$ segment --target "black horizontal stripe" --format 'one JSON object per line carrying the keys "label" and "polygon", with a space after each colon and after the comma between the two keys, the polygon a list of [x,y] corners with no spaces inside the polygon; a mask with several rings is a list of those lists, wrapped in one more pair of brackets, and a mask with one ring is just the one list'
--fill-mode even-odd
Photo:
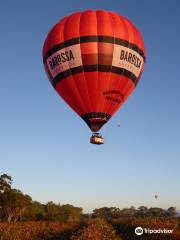
{"label": "black horizontal stripe", "polygon": [[84,72],[93,72],[97,71],[104,72],[110,72],[112,67],[110,66],[112,65],[99,65],[95,64],[97,65],[83,65]]}
{"label": "black horizontal stripe", "polygon": [[63,48],[78,44],[79,43],[96,42],[102,42],[115,44],[130,48],[138,53],[143,57],[143,58],[145,62],[145,56],[143,51],[135,44],[131,43],[126,40],[120,39],[121,38],[116,38],[109,36],[104,36],[99,35],[95,36],[82,36],[78,38],[74,38],[66,41],[62,43],[56,45],[51,48],[45,55],[43,59],[44,64],[49,56],[50,57],[53,53],[54,53],[59,50],[63,49]]}
{"label": "black horizontal stripe", "polygon": [[96,64],[94,65],[83,65],[84,72],[94,72],[98,71],[98,65]]}
{"label": "black horizontal stripe", "polygon": [[92,35],[90,36],[82,36],[78,39],[80,39],[80,43],[94,42],[98,42],[99,36],[97,35]]}
{"label": "black horizontal stripe", "polygon": [[101,119],[103,121],[108,121],[111,117],[111,115],[107,113],[101,112],[92,112],[88,113],[81,115],[81,118],[87,122],[91,120],[89,119],[95,119],[93,118]]}
{"label": "black horizontal stripe", "polygon": [[77,66],[79,67],[72,68],[67,70],[60,73],[51,81],[54,88],[56,88],[57,84],[63,79],[73,74],[79,73],[83,72],[83,66]]}
{"label": "black horizontal stripe", "polygon": [[97,71],[104,72],[110,72],[118,74],[124,76],[128,78],[136,85],[137,83],[137,77],[131,72],[123,68],[116,67],[112,66],[102,65],[86,65],[82,66],[82,65],[77,67],[69,69],[60,73],[51,81],[54,88],[56,88],[57,84],[63,79],[71,75],[84,72],[99,72]]}
{"label": "black horizontal stripe", "polygon": [[112,66],[111,72],[112,71],[114,73],[119,74],[131,79],[134,83],[135,84],[136,84],[137,78],[133,73],[123,68],[119,68],[119,67]]}

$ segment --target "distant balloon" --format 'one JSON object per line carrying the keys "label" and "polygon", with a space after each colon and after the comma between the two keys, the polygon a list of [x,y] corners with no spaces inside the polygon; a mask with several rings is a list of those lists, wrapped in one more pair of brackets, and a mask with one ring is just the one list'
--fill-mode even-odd
{"label": "distant balloon", "polygon": [[[135,88],[140,78],[144,68],[145,58],[145,48],[141,34],[133,24],[127,19],[115,13],[102,10],[92,11],[94,10],[89,10],[82,12],[78,12],[62,19],[51,29],[45,41],[43,48],[43,60],[46,72],[51,83],[57,92],[64,100],[87,124],[91,130],[96,133],[107,122],[124,103]],[[103,141],[96,142],[95,137],[92,143],[102,144]],[[102,136],[96,134],[96,139],[100,138],[103,140]]]}

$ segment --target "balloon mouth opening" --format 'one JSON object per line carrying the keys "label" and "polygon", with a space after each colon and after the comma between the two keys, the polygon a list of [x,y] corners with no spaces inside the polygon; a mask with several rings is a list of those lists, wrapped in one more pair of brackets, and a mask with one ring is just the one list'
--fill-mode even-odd
{"label": "balloon mouth opening", "polygon": [[88,122],[90,123],[87,123],[92,132],[98,132],[107,121],[106,120],[98,119],[92,119]]}
{"label": "balloon mouth opening", "polygon": [[111,118],[111,115],[108,114],[103,112],[91,112],[93,113],[88,113],[81,116],[83,120],[84,120],[91,130],[93,132],[98,132],[107,121]]}

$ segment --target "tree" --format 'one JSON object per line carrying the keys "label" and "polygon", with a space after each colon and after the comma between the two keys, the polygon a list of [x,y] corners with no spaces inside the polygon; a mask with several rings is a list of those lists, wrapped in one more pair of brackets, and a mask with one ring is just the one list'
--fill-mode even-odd
{"label": "tree", "polygon": [[45,205],[42,204],[36,201],[31,201],[31,203],[28,207],[24,217],[26,221],[27,220],[34,220],[36,221],[46,219],[46,216]]}
{"label": "tree", "polygon": [[72,205],[68,204],[64,205],[56,204],[51,201],[52,202],[48,202],[45,206],[46,219],[51,221],[53,220],[67,222],[72,222],[79,221],[81,217],[82,213],[82,208],[75,207]]}
{"label": "tree", "polygon": [[81,219],[82,213],[82,208],[76,207],[72,205],[68,204],[64,204],[66,205],[62,205],[61,208],[62,214],[65,222],[72,222],[79,221]]}
{"label": "tree", "polygon": [[12,186],[12,177],[6,174],[2,174],[0,177],[0,219],[3,220],[7,220],[8,222],[21,220],[23,217],[28,205],[30,204],[32,200],[30,196],[23,194],[20,190],[16,189],[12,189],[11,184]]}
{"label": "tree", "polygon": [[146,217],[148,214],[148,208],[145,206],[141,206],[137,209],[136,214],[136,216],[139,217]]}
{"label": "tree", "polygon": [[10,176],[6,174],[2,174],[1,176],[0,174],[0,192],[1,194],[5,192],[3,191],[10,190],[11,189],[12,181],[12,180],[11,176]]}
{"label": "tree", "polygon": [[119,208],[113,207],[101,207],[103,208],[95,209],[93,211],[93,217],[96,218],[103,218],[107,220],[108,221],[113,220],[111,219],[120,217],[121,212]]}
{"label": "tree", "polygon": [[58,205],[54,203],[51,201],[49,202],[45,205],[45,207],[46,219],[51,221],[54,220],[63,220],[62,212],[61,209],[60,205]]}
{"label": "tree", "polygon": [[177,215],[176,208],[174,207],[169,207],[166,212],[166,215],[169,217],[175,217]]}
{"label": "tree", "polygon": [[6,174],[2,174],[1,176],[0,174],[0,220],[4,220],[3,219],[5,215],[5,210],[4,208],[5,200],[7,197],[6,198],[6,193],[10,191],[11,190],[12,180],[11,176],[10,176]]}
{"label": "tree", "polygon": [[148,211],[148,216],[153,217],[165,217],[166,213],[165,215],[165,210],[160,208],[150,208]]}
{"label": "tree", "polygon": [[93,217],[98,218],[103,218],[107,220],[109,220],[111,217],[111,212],[110,208],[106,207],[101,207],[103,208],[95,209],[93,211]]}
{"label": "tree", "polygon": [[1,194],[0,201],[1,211],[1,215],[3,219],[8,221],[9,222],[13,221],[15,222],[19,220],[22,220],[24,214],[27,209],[28,205],[30,205],[31,201],[32,200],[30,196],[26,195],[23,194],[20,190],[14,189],[8,189],[10,190],[5,190],[4,193]]}
{"label": "tree", "polygon": [[131,217],[135,215],[136,211],[135,207],[133,206],[129,208],[125,208],[121,210],[121,216]]}
{"label": "tree", "polygon": [[111,207],[110,209],[111,213],[111,218],[116,219],[114,218],[119,218],[121,215],[121,210],[119,208],[115,207]]}

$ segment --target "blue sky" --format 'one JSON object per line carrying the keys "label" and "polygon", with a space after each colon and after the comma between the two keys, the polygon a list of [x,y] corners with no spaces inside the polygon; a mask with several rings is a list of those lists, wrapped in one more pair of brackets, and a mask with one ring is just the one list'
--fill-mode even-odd
{"label": "blue sky", "polygon": [[[180,110],[179,106],[180,100],[179,58],[180,54],[180,32],[179,28],[180,20],[179,10],[180,6],[180,1],[142,1],[121,0],[101,1],[70,1],[9,1],[1,2],[0,15],[0,66],[1,71],[0,104],[0,172],[10,174],[14,180],[13,186],[32,196],[34,200],[40,201],[44,203],[51,200],[62,204],[67,203],[83,207],[84,211],[90,211],[95,208],[105,206],[129,207],[133,204],[136,208],[141,205],[164,207],[175,206],[180,210],[180,190],[179,186],[180,176]],[[48,81],[44,71],[41,56],[41,49],[46,36],[51,27],[63,17],[77,11],[86,9],[104,9],[118,12],[121,15],[128,17],[139,28],[143,35],[147,51],[147,60],[144,73],[139,84],[132,95],[120,110],[102,130],[106,143],[100,147],[89,144],[90,132],[86,125],[58,96]],[[159,196],[158,201],[153,198],[157,192]]]}

